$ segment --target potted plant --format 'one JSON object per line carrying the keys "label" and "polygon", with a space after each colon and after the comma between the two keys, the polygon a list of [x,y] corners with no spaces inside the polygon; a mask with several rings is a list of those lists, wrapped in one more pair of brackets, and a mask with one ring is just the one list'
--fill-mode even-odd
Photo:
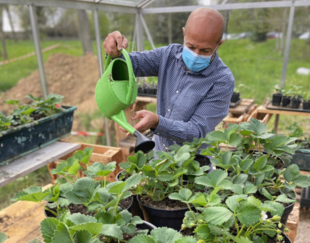
{"label": "potted plant", "polygon": [[272,105],[275,106],[280,106],[281,100],[282,100],[282,96],[283,96],[281,92],[281,88],[277,85],[275,85],[274,88],[274,92],[272,98]]}
{"label": "potted plant", "polygon": [[301,92],[302,87],[294,85],[293,87],[292,85],[292,91],[291,104],[291,108],[293,108],[298,109],[300,106],[302,99],[302,95],[301,97],[302,90]]}
{"label": "potted plant", "polygon": [[[281,170],[285,164],[288,164],[297,147],[295,143],[296,138],[282,135],[277,135],[267,132],[267,126],[255,119],[251,119],[250,123],[242,123],[239,125],[234,124],[228,127],[224,132],[218,131],[213,131],[207,135],[207,142],[213,146],[202,151],[202,154],[215,156],[211,160],[212,164],[225,170],[233,177],[246,179],[249,183],[254,184],[257,188],[257,193],[263,198],[271,200],[271,198],[281,203],[285,206],[285,214],[282,219],[284,224],[289,214],[293,208],[293,203],[295,199],[294,189],[297,182],[299,186],[306,187],[309,185],[309,178],[299,174],[298,166],[292,165],[285,170]],[[220,151],[219,144],[221,143],[228,145],[236,146],[236,151]],[[280,180],[281,175],[288,181],[283,184]],[[287,174],[295,178],[293,183],[292,179]],[[239,195],[241,193],[239,186]],[[295,172],[296,176],[292,176]]]}
{"label": "potted plant", "polygon": [[239,85],[235,87],[231,98],[231,102],[234,103],[235,103],[240,100],[240,89],[241,87],[245,87],[245,85],[243,84],[239,84]]}
{"label": "potted plant", "polygon": [[283,89],[282,105],[284,107],[288,107],[290,104],[291,98],[291,94],[292,90],[291,89],[285,90],[287,89]]}
{"label": "potted plant", "polygon": [[291,137],[298,137],[298,140],[295,141],[298,146],[298,148],[293,156],[292,160],[292,164],[293,163],[297,164],[300,170],[310,171],[310,136],[306,136],[303,131],[301,127],[296,123],[295,123],[286,128],[291,131],[293,131],[288,135]]}
{"label": "potted plant", "polygon": [[[200,166],[199,162],[195,161],[195,157],[196,149],[187,144],[181,147],[179,146],[170,146],[171,152],[166,152],[158,151],[156,154],[159,159],[148,160],[153,157],[149,154],[144,154],[140,152],[128,158],[128,162],[121,163],[120,166],[124,170],[123,175],[134,174],[141,174],[142,178],[141,182],[134,193],[137,194],[137,199],[144,214],[144,218],[150,220],[150,222],[157,226],[167,226],[179,230],[185,213],[188,210],[185,204],[172,202],[168,197],[170,193],[175,192],[184,187],[193,188],[193,180],[195,176],[199,176],[211,168],[208,166]],[[187,181],[184,181],[183,175],[185,175],[192,178]],[[201,190],[202,188],[198,186],[197,190]]]}
{"label": "potted plant", "polygon": [[14,159],[36,150],[69,135],[71,131],[73,120],[73,113],[76,107],[60,106],[63,96],[53,94],[49,94],[45,100],[39,97],[35,97],[31,95],[26,96],[34,102],[30,105],[19,105],[19,100],[11,100],[4,102],[15,106],[14,111],[8,115],[0,114],[0,142],[2,145],[0,152],[0,165],[8,163]]}
{"label": "potted plant", "polygon": [[303,110],[310,110],[310,94],[309,92],[305,92],[303,96]]}

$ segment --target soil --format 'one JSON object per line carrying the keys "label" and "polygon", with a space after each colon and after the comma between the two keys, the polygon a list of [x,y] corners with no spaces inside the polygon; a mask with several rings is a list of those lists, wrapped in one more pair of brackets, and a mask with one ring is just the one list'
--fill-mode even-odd
{"label": "soil", "polygon": [[184,236],[193,236],[196,234],[193,232],[194,228],[187,228],[184,230],[180,231],[180,233]]}
{"label": "soil", "polygon": [[[98,110],[95,98],[95,88],[96,84],[99,79],[99,71],[97,57],[93,55],[89,55],[77,57],[64,54],[55,54],[50,56],[48,60],[44,65],[48,87],[48,92],[63,95],[64,97],[62,104],[65,105],[77,106],[78,110],[76,111],[73,126],[73,130],[77,130],[82,129],[82,125],[78,118],[79,114],[91,114]],[[0,99],[0,103],[1,111],[7,113],[13,111],[14,106],[7,104],[3,104],[3,101],[11,99],[16,99],[20,100],[20,104],[30,104],[32,101],[25,96],[31,94],[35,96],[43,96],[41,89],[39,70],[36,70],[27,77],[22,79],[11,89],[1,94]]]}
{"label": "soil", "polygon": [[151,199],[149,196],[145,196],[143,197],[139,197],[139,198],[141,202],[142,203],[147,206],[159,209],[168,210],[176,210],[188,208],[186,204],[179,201],[173,200],[168,199],[170,198],[165,198],[164,200],[160,201],[152,201],[152,197]]}
{"label": "soil", "polygon": [[195,160],[200,163],[200,167],[205,166],[209,166],[210,164],[210,160],[207,158],[203,156],[196,156],[194,160]]}
{"label": "soil", "polygon": [[130,208],[129,207],[132,202],[132,197],[129,197],[125,199],[120,202],[120,206],[124,209]]}

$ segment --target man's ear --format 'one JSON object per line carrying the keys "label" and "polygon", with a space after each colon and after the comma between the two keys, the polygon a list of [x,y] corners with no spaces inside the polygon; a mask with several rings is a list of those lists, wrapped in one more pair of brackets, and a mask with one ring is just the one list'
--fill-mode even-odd
{"label": "man's ear", "polygon": [[185,36],[185,27],[182,27],[183,35],[184,38]]}
{"label": "man's ear", "polygon": [[224,40],[221,40],[218,45],[218,49],[219,47],[220,46],[224,43]]}

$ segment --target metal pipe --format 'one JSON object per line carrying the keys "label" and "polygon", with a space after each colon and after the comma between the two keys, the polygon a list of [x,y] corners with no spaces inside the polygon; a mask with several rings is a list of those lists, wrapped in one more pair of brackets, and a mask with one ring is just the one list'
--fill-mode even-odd
{"label": "metal pipe", "polygon": [[292,4],[290,10],[289,20],[287,33],[286,42],[285,53],[283,63],[282,74],[281,79],[281,83],[280,87],[284,89],[285,83],[287,69],[287,66],[289,57],[290,47],[292,32],[294,18],[295,6],[295,0],[292,0]]}
{"label": "metal pipe", "polygon": [[[94,17],[95,34],[96,38],[97,53],[98,59],[99,70],[100,78],[103,74],[103,64],[102,51],[101,44],[100,31],[99,16],[98,9],[97,9],[93,11]],[[109,146],[111,146],[111,141],[109,127],[108,128],[109,124],[108,120],[106,117],[104,118],[105,130],[106,144]]]}
{"label": "metal pipe", "polygon": [[146,31],[146,32],[148,39],[149,40],[151,45],[154,50],[155,48],[155,46],[151,35],[144,19],[143,15],[141,13],[140,15],[140,19],[145,31]]}
{"label": "metal pipe", "polygon": [[29,5],[29,12],[31,24],[32,31],[35,48],[36,55],[37,59],[37,62],[39,70],[41,85],[42,90],[44,98],[46,98],[48,94],[48,90],[46,80],[44,68],[44,63],[42,55],[40,41],[38,29],[36,20],[34,7],[33,5]]}
{"label": "metal pipe", "polygon": [[138,16],[142,13],[137,13],[136,16],[136,29],[137,45],[137,51],[139,51],[139,52],[144,50],[143,35],[143,28],[142,28],[140,16]]}

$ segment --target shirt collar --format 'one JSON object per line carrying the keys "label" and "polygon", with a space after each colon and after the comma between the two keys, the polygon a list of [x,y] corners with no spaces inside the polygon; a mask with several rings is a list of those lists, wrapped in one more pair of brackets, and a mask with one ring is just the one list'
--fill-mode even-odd
{"label": "shirt collar", "polygon": [[208,67],[198,72],[196,72],[188,71],[182,57],[183,47],[184,46],[181,46],[180,51],[181,52],[177,52],[175,56],[177,59],[181,60],[181,64],[183,68],[190,73],[196,75],[201,75],[208,76],[215,70],[217,65],[215,64],[218,62],[219,58],[218,51],[216,51],[214,59],[212,61]]}

